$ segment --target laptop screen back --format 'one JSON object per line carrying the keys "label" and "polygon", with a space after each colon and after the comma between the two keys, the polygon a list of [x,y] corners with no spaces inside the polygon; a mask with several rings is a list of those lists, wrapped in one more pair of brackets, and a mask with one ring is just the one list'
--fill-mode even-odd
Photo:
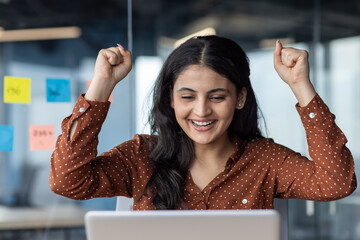
{"label": "laptop screen back", "polygon": [[279,240],[280,225],[280,215],[274,210],[217,210],[195,211],[191,210],[185,211],[176,211],[91,211],[86,214],[85,218],[86,232],[88,240],[101,240],[105,239],[110,240],[140,240],[144,239],[149,240],[226,240],[237,240],[241,239],[252,240],[262,239],[273,240]]}

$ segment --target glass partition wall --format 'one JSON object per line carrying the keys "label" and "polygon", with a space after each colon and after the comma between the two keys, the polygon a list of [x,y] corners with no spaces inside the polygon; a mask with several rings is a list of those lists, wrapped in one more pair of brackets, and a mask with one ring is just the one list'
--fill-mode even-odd
{"label": "glass partition wall", "polygon": [[[86,91],[86,82],[91,79],[95,60],[98,50],[121,43],[126,47],[130,45],[128,41],[128,30],[132,33],[132,43],[134,64],[133,75],[117,86],[113,94],[113,102],[100,137],[99,154],[132,137],[134,133],[148,133],[146,122],[149,106],[150,88],[164,60],[175,47],[178,40],[205,29],[238,42],[248,54],[251,68],[251,79],[264,119],[262,126],[264,135],[307,156],[305,133],[295,108],[296,100],[290,90],[280,79],[273,68],[272,56],[276,39],[281,39],[285,46],[306,49],[310,54],[311,79],[317,91],[336,116],[336,121],[347,137],[349,146],[355,160],[356,170],[359,177],[360,139],[360,109],[357,104],[360,99],[360,2],[355,0],[336,1],[230,0],[167,1],[163,0],[148,1],[132,0],[132,28],[128,23],[128,1],[109,0],[105,1],[90,1],[79,4],[75,2],[52,6],[36,1],[25,8],[11,1],[0,2],[0,27],[8,29],[78,25],[83,32],[80,38],[69,40],[60,40],[5,42],[0,43],[0,76],[30,77],[32,81],[32,96],[30,105],[0,103],[0,126],[13,126],[14,136],[13,151],[0,151],[0,209],[3,213],[30,212],[35,209],[50,213],[46,218],[48,222],[47,227],[18,229],[3,225],[0,231],[0,239],[85,239],[82,222],[73,222],[71,226],[56,226],[54,214],[61,212],[72,219],[80,219],[84,212],[94,209],[116,209],[131,209],[131,200],[121,198],[74,201],[54,195],[48,188],[48,171],[51,151],[29,151],[29,125],[55,125],[55,135],[60,134],[60,121],[70,113],[79,94]],[[289,239],[294,240],[351,240],[360,239],[360,195],[358,190],[348,197],[334,202],[316,202],[290,199],[288,203],[289,225]],[[45,83],[46,78],[70,79],[72,101],[64,103],[50,103],[46,102]]]}

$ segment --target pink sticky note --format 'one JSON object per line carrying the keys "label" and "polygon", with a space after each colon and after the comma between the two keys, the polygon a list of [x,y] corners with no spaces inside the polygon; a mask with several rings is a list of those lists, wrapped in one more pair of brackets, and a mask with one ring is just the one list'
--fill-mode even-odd
{"label": "pink sticky note", "polygon": [[32,125],[30,126],[29,127],[30,145],[30,149],[31,151],[38,150],[54,150],[55,146],[55,129],[54,125]]}
{"label": "pink sticky note", "polygon": [[[113,95],[112,92],[108,100],[108,101],[112,103],[113,101]],[[92,80],[87,80],[87,90],[89,88],[91,81]]]}

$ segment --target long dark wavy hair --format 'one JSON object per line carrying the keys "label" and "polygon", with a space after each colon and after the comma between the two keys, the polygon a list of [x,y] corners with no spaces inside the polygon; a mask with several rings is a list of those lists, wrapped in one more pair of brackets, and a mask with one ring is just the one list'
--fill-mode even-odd
{"label": "long dark wavy hair", "polygon": [[188,40],[173,51],[166,60],[155,84],[153,92],[153,105],[149,120],[151,127],[151,135],[157,136],[151,139],[156,139],[151,148],[150,158],[154,166],[154,170],[145,189],[149,188],[154,206],[158,209],[176,209],[180,207],[187,208],[182,201],[184,192],[187,173],[194,158],[194,146],[192,141],[181,128],[176,120],[174,111],[171,105],[171,94],[175,81],[181,72],[191,65],[200,65],[208,67],[228,79],[235,84],[238,92],[245,86],[247,93],[245,105],[241,110],[235,110],[234,116],[228,130],[229,136],[237,136],[241,139],[248,141],[262,137],[258,125],[258,108],[254,93],[249,78],[250,72],[248,59],[245,53],[239,45],[233,41],[219,36],[202,36],[192,38]]}

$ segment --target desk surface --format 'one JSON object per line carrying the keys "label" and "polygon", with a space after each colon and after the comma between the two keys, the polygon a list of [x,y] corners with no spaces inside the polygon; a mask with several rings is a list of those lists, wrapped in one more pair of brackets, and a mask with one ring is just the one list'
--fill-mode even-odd
{"label": "desk surface", "polygon": [[4,206],[0,206],[0,230],[34,229],[57,228],[69,228],[84,227],[84,217],[86,210],[80,208],[75,206],[56,206],[37,208],[12,208]]}

